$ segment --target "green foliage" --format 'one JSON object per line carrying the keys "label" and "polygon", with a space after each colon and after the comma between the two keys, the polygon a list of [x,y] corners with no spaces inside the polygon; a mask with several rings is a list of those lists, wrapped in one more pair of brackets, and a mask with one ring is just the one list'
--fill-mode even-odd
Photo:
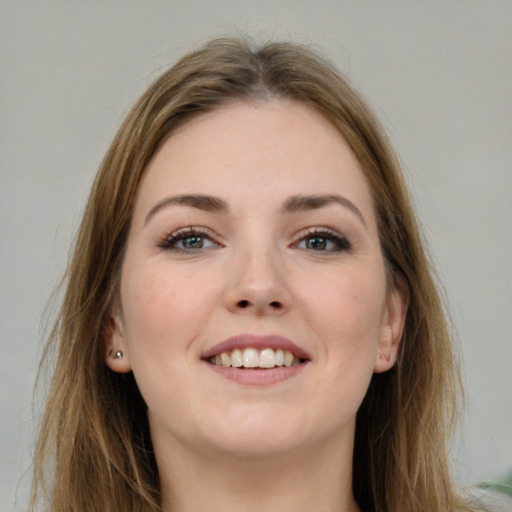
{"label": "green foliage", "polygon": [[507,476],[502,479],[493,481],[487,481],[483,482],[478,485],[480,488],[489,489],[506,494],[512,497],[512,471]]}

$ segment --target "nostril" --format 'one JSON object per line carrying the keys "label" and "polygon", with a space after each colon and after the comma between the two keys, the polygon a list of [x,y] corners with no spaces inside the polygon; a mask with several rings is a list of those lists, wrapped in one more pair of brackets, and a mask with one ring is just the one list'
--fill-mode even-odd
{"label": "nostril", "polygon": [[[249,300],[245,299],[241,300],[236,303],[236,307],[242,309],[246,309],[251,307],[256,304],[254,304]],[[279,310],[283,308],[283,304],[281,302],[277,301],[273,301],[268,304],[268,307],[273,310]]]}

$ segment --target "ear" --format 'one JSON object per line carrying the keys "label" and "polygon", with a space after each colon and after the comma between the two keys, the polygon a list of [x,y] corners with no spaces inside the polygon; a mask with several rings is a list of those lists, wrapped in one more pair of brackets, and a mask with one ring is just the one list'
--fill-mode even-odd
{"label": "ear", "polygon": [[108,367],[115,372],[120,373],[126,373],[132,370],[129,360],[128,350],[122,321],[116,309],[113,308],[109,316],[108,320],[104,329],[103,334],[105,345],[105,361]]}
{"label": "ear", "polygon": [[409,300],[409,290],[404,278],[398,274],[393,288],[389,290],[384,309],[381,324],[378,350],[374,370],[375,373],[381,373],[387,371],[393,367],[397,359],[407,311]]}

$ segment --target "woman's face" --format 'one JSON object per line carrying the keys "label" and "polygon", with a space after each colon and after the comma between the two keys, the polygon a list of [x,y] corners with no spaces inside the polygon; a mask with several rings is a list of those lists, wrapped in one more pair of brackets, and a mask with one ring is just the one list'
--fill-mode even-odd
{"label": "woman's face", "polygon": [[[147,405],[154,445],[178,443],[191,449],[251,456],[279,454],[302,447],[314,449],[321,445],[351,446],[356,414],[374,372],[388,370],[395,361],[405,308],[403,296],[395,290],[388,293],[384,266],[370,192],[360,165],[339,132],[315,111],[296,102],[272,101],[256,105],[236,103],[193,119],[165,141],[149,164],[138,193],[122,271],[119,307],[113,312],[119,328],[107,341],[107,363],[116,372],[132,371]],[[122,360],[111,357],[115,350],[123,350]]]}

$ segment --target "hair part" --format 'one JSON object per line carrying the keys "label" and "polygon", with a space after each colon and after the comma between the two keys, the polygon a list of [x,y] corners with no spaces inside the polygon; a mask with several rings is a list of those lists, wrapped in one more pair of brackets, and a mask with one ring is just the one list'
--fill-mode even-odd
{"label": "hair part", "polygon": [[[67,287],[58,320],[48,341],[47,353],[54,348],[58,355],[36,450],[31,510],[35,510],[39,497],[44,495],[52,511],[87,510],[160,511],[158,474],[152,449],[146,407],[131,373],[122,376],[109,370],[104,360],[104,336],[110,325],[112,305],[116,302],[125,247],[139,184],[150,160],[161,143],[189,119],[237,101],[262,102],[275,99],[287,99],[308,105],[329,120],[344,137],[361,164],[372,193],[382,249],[391,287],[401,278],[409,290],[409,306],[398,361],[392,370],[374,376],[358,414],[353,463],[353,492],[360,507],[378,512],[399,511],[440,511],[470,510],[456,493],[450,476],[446,445],[455,412],[458,381],[445,315],[398,162],[376,117],[344,77],[323,58],[307,48],[292,43],[276,42],[254,48],[244,40],[224,38],[212,41],[182,58],[149,87],[127,116],[105,156],[90,193],[67,273]],[[54,461],[50,477],[45,476],[46,461]]]}

